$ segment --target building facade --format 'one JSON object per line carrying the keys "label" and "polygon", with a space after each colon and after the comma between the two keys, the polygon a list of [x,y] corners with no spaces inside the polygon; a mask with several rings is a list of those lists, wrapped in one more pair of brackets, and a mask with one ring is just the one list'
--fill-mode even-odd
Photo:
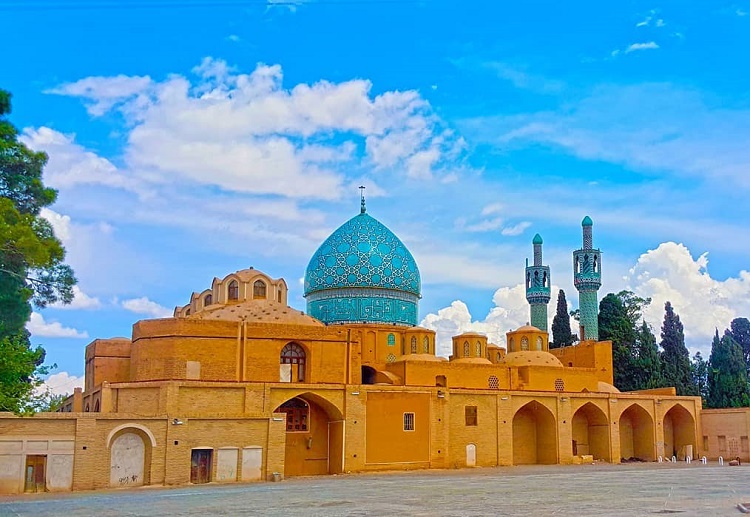
{"label": "building facade", "polygon": [[305,275],[306,314],[287,305],[288,284],[251,268],[216,279],[206,289],[193,293],[187,304],[176,308],[172,318],[136,321],[130,338],[96,339],[86,347],[85,387],[67,400],[61,412],[25,418],[0,415],[0,492],[95,489],[109,487],[268,480],[285,476],[316,475],[398,469],[423,469],[530,464],[567,464],[589,459],[618,463],[622,458],[697,457],[705,452],[700,397],[676,397],[673,388],[621,394],[612,384],[611,343],[587,339],[574,346],[549,351],[547,331],[530,325],[508,332],[503,347],[479,333],[454,335],[450,359],[435,356],[435,332],[416,325],[421,282],[416,262],[401,241],[389,229],[366,212],[363,201],[361,212],[334,232],[313,255]]}

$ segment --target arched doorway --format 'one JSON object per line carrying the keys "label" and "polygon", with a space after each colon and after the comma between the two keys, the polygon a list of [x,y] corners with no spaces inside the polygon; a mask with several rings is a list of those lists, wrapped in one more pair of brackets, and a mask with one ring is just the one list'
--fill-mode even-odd
{"label": "arched doorway", "polygon": [[664,441],[664,453],[667,457],[676,456],[680,459],[684,459],[685,455],[695,456],[697,452],[696,447],[695,422],[690,412],[681,405],[678,404],[674,406],[665,414],[663,423]]}
{"label": "arched doorway", "polygon": [[536,401],[531,401],[518,410],[513,419],[513,465],[532,464],[556,464],[558,460],[556,423],[555,418],[551,411],[542,404]]}
{"label": "arched doorway", "polygon": [[367,385],[371,385],[376,383],[376,376],[377,372],[374,368],[367,366],[362,366],[361,368],[362,384]]}
{"label": "arched doorway", "polygon": [[576,411],[572,420],[572,435],[573,455],[591,455],[598,460],[611,461],[610,448],[610,439],[609,422],[604,412],[598,407],[589,401]]}
{"label": "arched doorway", "polygon": [[150,483],[151,446],[151,442],[148,436],[140,429],[127,427],[115,433],[110,442],[110,485],[114,487],[139,486]]}
{"label": "arched doorway", "polygon": [[620,441],[620,458],[625,459],[635,458],[645,461],[652,461],[655,459],[654,454],[654,428],[652,418],[646,410],[637,404],[633,404],[621,414],[619,421]]}
{"label": "arched doorway", "polygon": [[341,473],[343,468],[344,423],[342,414],[333,404],[318,396],[308,393],[289,399],[278,407],[274,412],[286,414],[285,476],[290,477],[297,476]]}

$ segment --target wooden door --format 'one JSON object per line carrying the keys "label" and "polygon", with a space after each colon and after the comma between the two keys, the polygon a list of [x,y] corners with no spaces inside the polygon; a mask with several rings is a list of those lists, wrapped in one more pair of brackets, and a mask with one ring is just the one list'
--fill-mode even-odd
{"label": "wooden door", "polygon": [[191,483],[198,484],[211,482],[212,456],[212,449],[197,449],[192,451],[191,460]]}
{"label": "wooden door", "polygon": [[44,492],[46,489],[45,477],[46,479],[46,456],[42,455],[28,455],[26,458],[25,481],[25,492]]}

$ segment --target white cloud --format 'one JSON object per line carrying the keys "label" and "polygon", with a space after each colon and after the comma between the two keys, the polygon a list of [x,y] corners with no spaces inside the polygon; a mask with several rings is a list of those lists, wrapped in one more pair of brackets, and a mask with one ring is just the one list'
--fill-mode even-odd
{"label": "white cloud", "polygon": [[66,305],[58,302],[49,306],[52,308],[70,310],[88,310],[99,309],[102,305],[99,299],[95,297],[92,297],[86,294],[76,285],[73,288],[74,297],[71,303]]}
{"label": "white cloud", "polygon": [[121,189],[135,191],[139,184],[135,178],[130,177],[109,161],[75,143],[75,135],[67,135],[46,127],[35,128],[25,128],[21,139],[24,143],[35,150],[44,151],[49,155],[49,160],[44,170],[44,176],[45,184],[56,189],[69,189],[77,185],[99,185]]}
{"label": "white cloud", "polygon": [[738,8],[736,11],[736,15],[742,17],[746,16],[748,14],[747,11],[743,10],[742,8]]}
{"label": "white cloud", "polygon": [[[522,283],[512,287],[502,287],[496,290],[493,296],[494,306],[483,320],[473,320],[468,308],[464,302],[460,300],[453,301],[450,306],[427,315],[419,325],[436,331],[436,354],[448,357],[452,352],[452,342],[451,337],[468,331],[480,332],[487,335],[490,342],[506,348],[506,333],[528,323],[530,316],[530,308],[525,296],[525,287]],[[549,321],[548,328],[550,328],[559,291],[558,286],[553,286],[551,300],[548,310]],[[577,332],[577,323],[571,319],[571,327],[573,334]]]}
{"label": "white cloud", "polygon": [[129,311],[133,312],[137,314],[141,314],[155,318],[167,318],[172,316],[173,311],[154,302],[145,297],[130,299],[122,301],[122,307]]}
{"label": "white cloud", "polygon": [[55,88],[46,91],[46,93],[80,97],[91,100],[87,108],[90,114],[96,116],[101,116],[118,103],[124,100],[142,93],[148,89],[152,83],[150,77],[117,75],[108,77],[90,77],[71,83],[65,83]]}
{"label": "white cloud", "polygon": [[522,234],[526,229],[530,227],[532,223],[527,221],[524,221],[517,224],[503,228],[501,232],[502,236],[517,236]]}
{"label": "white cloud", "polygon": [[54,395],[69,395],[73,393],[76,388],[83,388],[84,386],[85,380],[83,376],[75,376],[68,373],[68,372],[63,371],[52,374],[45,380],[43,384],[36,389],[38,394],[48,393]]}
{"label": "white cloud", "polygon": [[642,43],[636,43],[629,45],[625,50],[625,54],[637,51],[653,49],[657,49],[660,48],[658,44],[653,41]]}
{"label": "white cloud", "polygon": [[665,242],[641,255],[625,279],[629,289],[642,297],[652,297],[652,303],[644,312],[644,317],[653,327],[658,338],[664,315],[664,303],[670,301],[684,326],[687,344],[692,348],[708,352],[716,327],[721,332],[728,327],[733,318],[750,316],[750,272],[742,270],[737,277],[730,277],[723,281],[712,278],[708,270],[708,254],[704,253],[694,259],[686,246],[672,242]]}
{"label": "white cloud", "polygon": [[[181,76],[172,76],[161,83],[134,77],[132,84],[125,83],[122,76],[110,78],[88,78],[56,88],[54,93],[80,97],[95,106],[97,113],[111,109],[119,109],[129,122],[128,144],[125,153],[126,168],[137,172],[127,175],[156,182],[186,180],[196,185],[215,185],[227,191],[266,195],[280,195],[291,198],[337,199],[341,194],[346,166],[358,158],[378,169],[391,169],[417,179],[429,179],[442,171],[443,162],[465,148],[461,139],[447,131],[428,103],[415,91],[390,91],[371,96],[372,84],[366,80],[353,80],[337,83],[322,80],[312,84],[298,84],[289,89],[282,87],[283,75],[280,66],[259,64],[251,74],[240,73],[222,61],[206,57],[194,71],[199,79],[191,81]],[[100,161],[96,178],[108,178],[106,184],[122,181],[118,169],[105,159]],[[36,134],[30,132],[29,137],[38,141],[55,137],[58,144],[70,146],[73,140],[62,135]],[[62,179],[73,181],[70,173]],[[340,146],[341,137],[349,142]]]}
{"label": "white cloud", "polygon": [[81,332],[73,328],[65,327],[60,323],[55,321],[47,322],[41,314],[33,311],[26,325],[27,330],[35,337],[62,338],[88,338],[88,332]]}

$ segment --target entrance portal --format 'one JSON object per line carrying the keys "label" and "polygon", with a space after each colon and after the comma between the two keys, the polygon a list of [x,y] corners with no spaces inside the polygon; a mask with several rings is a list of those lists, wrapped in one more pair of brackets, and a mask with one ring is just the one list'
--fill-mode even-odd
{"label": "entrance portal", "polygon": [[513,419],[513,465],[532,464],[557,464],[557,438],[555,418],[548,408],[536,401],[532,401],[527,404],[517,411]]}
{"label": "entrance portal", "polygon": [[145,448],[143,438],[134,432],[125,432],[117,437],[112,443],[111,447],[110,470],[110,486],[139,486],[144,484],[144,476]]}
{"label": "entrance portal", "polygon": [[619,423],[620,437],[620,455],[622,459],[636,458],[645,461],[652,461],[655,459],[654,454],[654,431],[653,420],[647,411],[637,404],[633,404],[621,414]]}
{"label": "entrance portal", "polygon": [[194,484],[201,484],[211,482],[212,461],[213,449],[193,449],[191,456],[191,476],[190,481]]}
{"label": "entrance portal", "polygon": [[684,459],[687,454],[692,457],[696,454],[695,431],[695,422],[689,411],[679,404],[671,408],[665,415],[663,424],[664,438],[664,454],[668,457],[675,456],[680,460]]}
{"label": "entrance portal", "polygon": [[573,455],[591,455],[598,460],[611,461],[610,452],[610,442],[609,425],[607,417],[601,409],[590,402],[585,404],[575,412],[572,421],[572,437],[574,446]]}
{"label": "entrance portal", "polygon": [[326,401],[310,394],[292,398],[277,408],[274,413],[286,413],[285,477],[341,473],[343,469],[343,443],[344,429],[343,418],[337,408]]}
{"label": "entrance portal", "polygon": [[26,457],[25,480],[24,492],[44,492],[46,489],[46,456],[42,455],[29,455]]}

